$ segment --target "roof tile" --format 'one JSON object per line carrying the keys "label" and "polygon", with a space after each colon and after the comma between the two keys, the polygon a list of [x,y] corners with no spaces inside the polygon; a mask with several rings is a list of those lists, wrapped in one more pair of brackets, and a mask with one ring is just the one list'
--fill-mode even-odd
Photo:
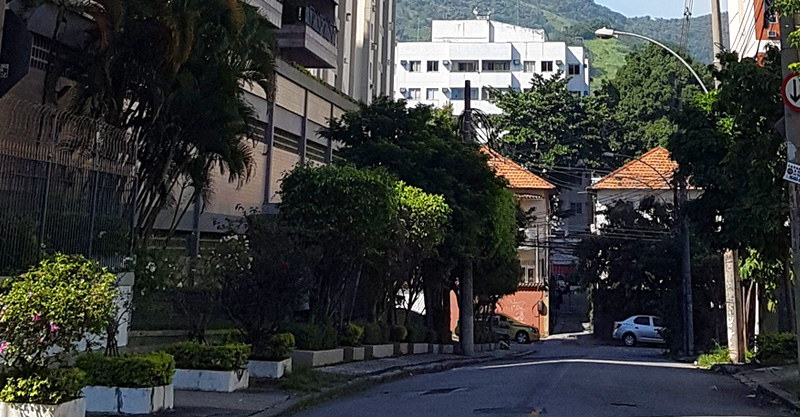
{"label": "roof tile", "polygon": [[674,172],[679,165],[670,158],[669,151],[662,147],[657,147],[645,153],[639,158],[632,160],[594,184],[591,188],[596,190],[611,189],[648,189],[669,190],[673,188],[671,184]]}
{"label": "roof tile", "polygon": [[528,171],[510,159],[503,156],[486,146],[482,146],[481,151],[489,157],[488,163],[498,176],[505,178],[509,183],[509,187],[513,189],[555,189],[555,186],[542,178]]}

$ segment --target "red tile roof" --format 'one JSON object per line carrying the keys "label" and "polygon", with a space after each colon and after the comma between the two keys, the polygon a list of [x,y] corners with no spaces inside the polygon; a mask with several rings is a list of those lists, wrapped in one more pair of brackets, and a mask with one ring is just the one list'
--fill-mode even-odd
{"label": "red tile roof", "polygon": [[671,183],[674,171],[679,165],[670,158],[668,150],[662,147],[657,147],[645,153],[639,158],[632,160],[594,184],[591,188],[596,190],[611,189],[648,189],[669,190],[673,188]]}
{"label": "red tile roof", "polygon": [[528,171],[510,159],[503,156],[486,146],[482,146],[480,151],[489,156],[488,165],[495,171],[496,175],[503,177],[509,182],[509,187],[513,189],[555,189],[555,186],[538,176]]}

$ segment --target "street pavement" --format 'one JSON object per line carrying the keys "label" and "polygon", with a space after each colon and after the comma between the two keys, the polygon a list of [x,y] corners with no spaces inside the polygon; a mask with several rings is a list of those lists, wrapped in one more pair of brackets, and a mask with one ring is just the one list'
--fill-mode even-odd
{"label": "street pavement", "polygon": [[513,345],[516,350],[533,349],[535,353],[525,358],[456,369],[441,373],[421,375],[374,387],[353,396],[340,399],[299,414],[303,417],[370,416],[392,417],[425,416],[527,416],[599,417],[610,416],[782,416],[791,414],[777,406],[759,399],[743,384],[729,376],[694,369],[691,365],[669,361],[662,357],[660,349],[643,347],[631,348],[598,344],[588,334],[567,334],[555,336],[545,341],[525,346]]}

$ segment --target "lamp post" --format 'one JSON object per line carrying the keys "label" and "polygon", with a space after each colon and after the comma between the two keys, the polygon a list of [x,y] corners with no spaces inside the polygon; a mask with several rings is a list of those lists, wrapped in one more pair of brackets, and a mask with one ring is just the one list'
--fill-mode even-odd
{"label": "lamp post", "polygon": [[598,29],[594,34],[601,39],[609,39],[616,38],[619,36],[628,36],[644,40],[656,45],[670,53],[677,59],[687,68],[697,81],[703,92],[707,94],[709,91],[700,77],[692,67],[676,52],[669,48],[665,45],[651,38],[634,33],[618,31],[613,29],[605,28]]}

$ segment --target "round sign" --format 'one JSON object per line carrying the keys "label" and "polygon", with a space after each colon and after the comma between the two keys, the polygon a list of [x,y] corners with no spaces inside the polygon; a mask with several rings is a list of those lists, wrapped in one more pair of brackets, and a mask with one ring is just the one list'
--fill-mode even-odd
{"label": "round sign", "polygon": [[784,103],[794,111],[800,112],[800,74],[794,73],[788,76],[784,79],[781,91]]}

